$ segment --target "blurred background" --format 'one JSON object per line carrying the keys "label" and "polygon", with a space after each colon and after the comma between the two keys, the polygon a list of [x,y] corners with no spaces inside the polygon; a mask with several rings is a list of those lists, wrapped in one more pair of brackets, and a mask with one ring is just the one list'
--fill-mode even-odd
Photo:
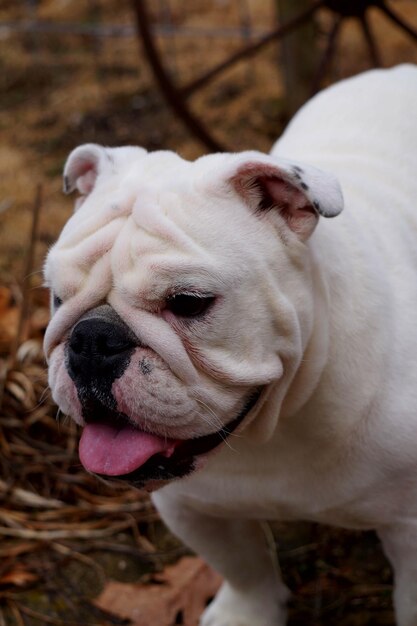
{"label": "blurred background", "polygon": [[[54,407],[48,395],[41,340],[48,318],[49,295],[42,287],[42,260],[72,211],[72,199],[63,196],[61,174],[67,154],[80,143],[95,142],[111,146],[137,144],[150,150],[171,149],[190,160],[210,151],[254,149],[268,151],[296,110],[316,91],[338,80],[376,66],[389,67],[402,62],[417,62],[417,0],[175,0],[22,0],[16,2],[0,0],[0,537],[0,626],[115,624],[149,624],[149,607],[135,613],[139,588],[130,584],[160,585],[160,607],[152,618],[152,626],[195,625],[195,609],[190,609],[190,593],[203,605],[213,592],[213,581],[192,575],[193,582],[175,569],[169,584],[158,579],[187,552],[162,526],[146,496],[126,488],[110,489],[85,474],[78,462],[76,429]],[[390,570],[372,533],[363,535],[306,524],[273,527],[287,585],[297,594],[291,604],[290,625],[339,625],[393,624]],[[104,594],[114,580],[120,580],[136,599],[131,606],[124,596],[124,611]],[[167,585],[177,593],[175,611],[162,593]]]}

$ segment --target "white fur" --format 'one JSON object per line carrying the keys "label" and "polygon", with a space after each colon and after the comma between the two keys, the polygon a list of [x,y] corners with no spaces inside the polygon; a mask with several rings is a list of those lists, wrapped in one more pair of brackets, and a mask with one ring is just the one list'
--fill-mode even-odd
{"label": "white fur", "polygon": [[[56,399],[70,412],[74,389],[65,392],[65,376],[62,372],[62,346],[72,325],[86,311],[106,299],[146,344],[161,368],[162,384],[173,376],[196,407],[186,418],[189,437],[211,431],[214,422],[227,423],[249,391],[264,384],[263,397],[235,435],[197,472],[154,493],[155,503],[172,529],[225,576],[227,583],[202,618],[202,626],[283,626],[287,592],[259,524],[262,519],[310,520],[352,528],[377,530],[396,573],[395,600],[398,626],[417,625],[417,298],[417,123],[417,69],[410,65],[387,71],[373,71],[341,83],[321,93],[300,111],[268,157],[254,153],[207,156],[191,164],[170,153],[146,154],[141,148],[106,152],[88,145],[89,161],[86,169],[81,146],[68,163],[69,189],[77,187],[87,196],[64,230],[46,263],[46,278],[64,303],[53,318],[44,343],[51,362],[51,383]],[[232,181],[237,172],[254,162],[278,170],[287,183],[297,186],[292,169],[295,162],[304,171],[306,204],[319,200],[322,215],[337,215],[342,207],[336,176],[344,193],[345,209],[337,218],[321,220],[306,242],[285,211],[272,210],[260,217]],[[211,322],[187,329],[163,312],[161,302],[178,279],[222,296]],[[154,428],[174,429],[169,413],[154,415]]]}
{"label": "white fur", "polygon": [[[338,175],[345,199],[345,210],[336,220],[321,222],[309,241],[315,312],[310,311],[314,329],[304,352],[304,357],[286,397],[271,438],[261,445],[252,443],[248,437],[235,437],[201,472],[180,483],[170,485],[153,496],[171,527],[234,583],[233,618],[220,599],[209,608],[201,623],[205,626],[276,626],[285,622],[264,615],[273,614],[277,596],[271,598],[262,586],[257,595],[253,585],[269,566],[257,567],[258,561],[248,563],[251,541],[231,518],[248,519],[310,520],[357,529],[377,529],[396,572],[395,600],[398,626],[416,626],[417,622],[417,294],[417,127],[413,111],[417,111],[417,68],[405,66],[387,72],[374,71],[336,85],[316,97],[302,109],[273,149],[271,154],[306,161]],[[231,550],[228,535],[242,536],[241,549]],[[253,592],[254,615],[241,603]],[[253,572],[247,588],[241,580],[243,570]],[[253,535],[248,523],[247,532],[261,548],[261,540]],[[199,520],[202,513],[208,516],[202,530]],[[312,380],[307,403],[304,398]],[[265,608],[257,613],[259,602]]]}

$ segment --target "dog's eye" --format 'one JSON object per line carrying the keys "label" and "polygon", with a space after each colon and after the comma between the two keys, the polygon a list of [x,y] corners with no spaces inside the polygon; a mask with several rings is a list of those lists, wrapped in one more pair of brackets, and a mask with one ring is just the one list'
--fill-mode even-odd
{"label": "dog's eye", "polygon": [[59,308],[62,304],[63,302],[61,298],[60,298],[55,294],[53,294],[53,307],[55,310]]}
{"label": "dog's eye", "polygon": [[168,310],[178,317],[197,317],[203,314],[208,310],[215,300],[215,296],[210,296],[187,294],[177,294],[167,299],[166,308]]}

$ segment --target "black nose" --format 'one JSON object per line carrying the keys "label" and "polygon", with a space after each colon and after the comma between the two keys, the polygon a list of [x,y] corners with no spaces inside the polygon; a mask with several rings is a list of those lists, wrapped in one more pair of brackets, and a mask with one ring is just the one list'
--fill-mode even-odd
{"label": "black nose", "polygon": [[90,382],[99,381],[101,386],[108,384],[122,375],[130,361],[131,355],[136,345],[128,328],[124,323],[118,323],[113,320],[107,321],[101,317],[94,316],[79,321],[73,328],[69,338],[67,351],[68,357],[68,372],[76,384],[84,386]]}

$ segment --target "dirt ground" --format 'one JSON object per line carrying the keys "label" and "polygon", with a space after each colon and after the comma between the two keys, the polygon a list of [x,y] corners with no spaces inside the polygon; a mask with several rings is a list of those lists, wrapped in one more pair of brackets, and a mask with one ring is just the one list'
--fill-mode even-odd
{"label": "dirt ground", "polygon": [[[42,260],[71,212],[73,200],[62,194],[61,170],[68,152],[82,142],[96,142],[108,145],[140,144],[150,150],[174,149],[186,158],[195,158],[206,151],[167,107],[157,88],[142,51],[135,37],[97,37],[90,34],[22,32],[18,29],[35,17],[47,23],[89,25],[99,30],[108,25],[134,25],[130,4],[109,0],[43,0],[37,3],[0,2],[0,286],[10,288],[15,303],[20,303],[23,282],[30,283],[34,307],[45,307],[47,295],[40,291]],[[292,602],[290,625],[356,626],[393,624],[390,570],[372,533],[358,534],[303,524],[274,527],[286,584],[298,595]],[[281,132],[288,118],[278,48],[274,43],[250,61],[239,64],[192,98],[193,109],[217,138],[232,149],[268,149]],[[275,18],[274,1],[199,0],[189,3],[173,0],[152,4],[159,26],[180,26],[180,35],[157,37],[169,69],[182,85],[227,56],[246,41],[241,6],[246,6],[254,33],[267,32]],[[91,562],[76,562],[55,574],[56,561],[47,559],[42,584],[23,585],[21,601],[41,613],[50,602],[53,577],[62,578],[60,585],[67,587],[70,600],[58,601],[48,623],[31,614],[6,613],[8,626],[39,626],[44,623],[105,624],[87,603],[81,609],[75,598],[81,593],[76,581],[80,577],[87,598],[98,592],[97,577],[91,574]],[[356,22],[347,23],[326,83],[369,68],[369,58]],[[373,10],[371,17],[385,66],[417,61],[417,45]],[[100,550],[95,554],[105,575],[118,578],[122,569],[129,581],[140,577],[150,564],[124,557],[123,566]],[[25,261],[37,186],[42,185],[41,223],[30,277],[25,275]],[[390,3],[401,15],[417,28],[417,1],[399,0]],[[317,24],[317,47],[323,47],[331,18],[323,12]],[[17,590],[12,586],[2,588],[0,561],[0,626],[2,600]],[[153,541],[162,548],[169,541],[157,525],[152,532],[164,535]],[[233,36],[224,36],[228,28],[241,29]]]}

